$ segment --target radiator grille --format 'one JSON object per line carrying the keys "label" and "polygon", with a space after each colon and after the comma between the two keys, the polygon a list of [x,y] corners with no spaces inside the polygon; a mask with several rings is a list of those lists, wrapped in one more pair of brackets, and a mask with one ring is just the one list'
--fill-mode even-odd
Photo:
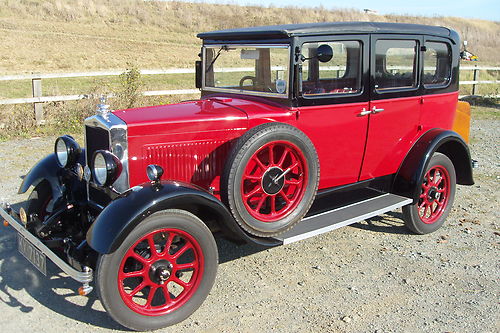
{"label": "radiator grille", "polygon": [[231,142],[220,140],[211,140],[209,141],[204,141],[154,145],[150,145],[143,148],[144,163],[143,167],[144,169],[150,164],[157,164],[163,167],[165,171],[165,179],[177,180],[195,184],[204,188],[208,188],[216,177],[221,176],[227,156],[231,147]]}

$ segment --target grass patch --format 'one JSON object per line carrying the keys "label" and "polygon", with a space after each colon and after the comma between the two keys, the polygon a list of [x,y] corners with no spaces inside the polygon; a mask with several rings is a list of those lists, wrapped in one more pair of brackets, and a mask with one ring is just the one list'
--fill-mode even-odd
{"label": "grass patch", "polygon": [[471,109],[471,117],[474,119],[483,119],[496,120],[500,120],[500,108],[496,107],[495,108],[491,107],[477,106],[473,106]]}

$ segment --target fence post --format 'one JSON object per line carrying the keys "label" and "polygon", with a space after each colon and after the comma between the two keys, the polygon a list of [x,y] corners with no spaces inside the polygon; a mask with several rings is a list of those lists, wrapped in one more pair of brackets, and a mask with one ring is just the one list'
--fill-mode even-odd
{"label": "fence post", "polygon": [[[37,125],[41,125],[45,122],[43,114],[43,103],[39,102],[34,102],[34,111],[36,123]],[[33,97],[42,97],[42,83],[41,78],[33,78],[32,81],[32,87]]]}
{"label": "fence post", "polygon": [[[479,76],[478,72],[480,71],[477,69],[477,65],[475,65],[475,69],[473,71],[473,81],[477,81]],[[472,86],[472,95],[476,95],[476,85],[475,82]]]}

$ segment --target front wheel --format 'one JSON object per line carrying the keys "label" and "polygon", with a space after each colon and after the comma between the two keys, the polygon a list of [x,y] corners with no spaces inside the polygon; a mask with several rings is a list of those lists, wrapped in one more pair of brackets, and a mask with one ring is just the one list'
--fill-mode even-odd
{"label": "front wheel", "polygon": [[456,189],[456,176],[455,169],[452,162],[446,155],[439,153],[434,153],[427,168],[420,187],[420,194],[417,203],[412,205],[403,206],[403,218],[407,227],[412,231],[418,234],[427,234],[435,231],[442,226],[450,211],[453,203]]}
{"label": "front wheel", "polygon": [[217,246],[212,234],[205,224],[191,213],[180,210],[167,210],[151,215],[130,232],[118,249],[113,253],[100,256],[97,265],[97,288],[104,307],[114,320],[127,328],[141,331],[157,329],[175,324],[187,318],[202,304],[212,287],[215,279],[218,262]]}

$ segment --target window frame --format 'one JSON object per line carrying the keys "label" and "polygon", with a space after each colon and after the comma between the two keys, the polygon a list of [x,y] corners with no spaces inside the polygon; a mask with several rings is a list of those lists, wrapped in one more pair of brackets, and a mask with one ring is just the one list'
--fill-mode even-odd
{"label": "window frame", "polygon": [[[370,48],[371,52],[370,63],[370,74],[371,82],[370,84],[371,100],[373,100],[417,96],[421,95],[422,89],[421,79],[422,75],[422,53],[421,48],[424,42],[424,35],[408,34],[372,34],[370,40]],[[386,88],[382,90],[378,90],[375,86],[376,62],[376,42],[379,40],[393,40],[416,41],[417,43],[416,51],[415,80],[416,84],[415,87],[406,87]]]}
{"label": "window frame", "polygon": [[[293,88],[292,75],[293,69],[290,65],[292,56],[291,51],[291,45],[288,43],[268,43],[270,44],[262,43],[257,44],[245,43],[218,43],[216,44],[204,44],[202,48],[202,88],[201,86],[202,91],[213,92],[217,92],[233,94],[254,96],[269,97],[283,99],[289,99],[292,93]],[[287,90],[285,94],[267,92],[244,90],[240,90],[228,88],[223,88],[206,86],[206,51],[207,47],[216,49],[226,45],[229,46],[245,48],[245,47],[254,48],[275,48],[286,49],[288,54],[288,64]]]}
{"label": "window frame", "polygon": [[369,91],[368,87],[370,82],[369,73],[370,34],[341,34],[337,35],[326,35],[301,37],[295,38],[294,46],[295,54],[302,51],[303,44],[310,43],[323,43],[349,41],[360,42],[360,58],[359,71],[361,78],[360,87],[360,91],[356,93],[329,93],[313,95],[304,95],[302,89],[302,63],[296,55],[294,60],[295,64],[295,96],[297,96],[299,106],[329,105],[346,103],[365,102],[369,101]]}
{"label": "window frame", "polygon": [[443,89],[448,88],[451,84],[453,80],[453,48],[449,40],[444,39],[430,36],[426,36],[424,39],[424,46],[427,47],[427,43],[441,43],[446,45],[448,49],[449,53],[449,75],[448,79],[445,84],[427,84],[423,82],[425,66],[425,57],[422,53],[422,71],[421,76],[422,78],[421,83],[424,89],[427,90]]}

